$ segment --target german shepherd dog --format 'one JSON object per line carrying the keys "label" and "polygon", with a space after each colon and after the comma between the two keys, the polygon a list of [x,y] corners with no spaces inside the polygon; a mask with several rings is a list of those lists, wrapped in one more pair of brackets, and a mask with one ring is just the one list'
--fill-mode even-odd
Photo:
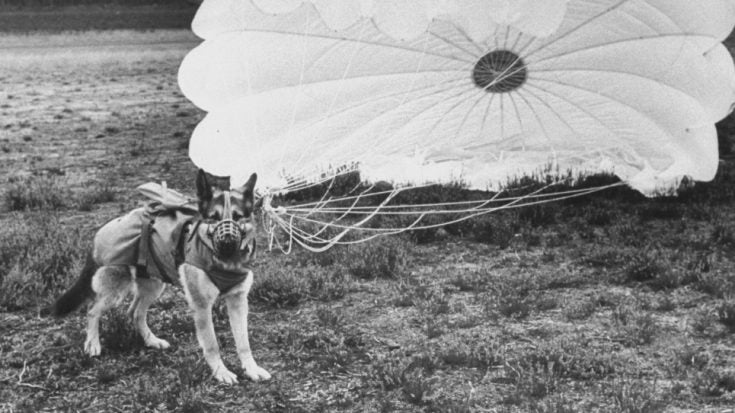
{"label": "german shepherd dog", "polygon": [[[121,303],[128,294],[132,293],[133,299],[128,311],[136,329],[143,339],[146,346],[165,350],[171,346],[167,341],[156,336],[148,327],[146,315],[149,307],[165,290],[165,283],[157,278],[140,276],[138,266],[101,266],[90,256],[80,276],[73,286],[46,311],[58,317],[68,314],[90,299],[84,351],[90,356],[100,356],[99,324],[102,314],[114,305]],[[180,283],[193,314],[198,342],[203,349],[204,357],[217,381],[228,384],[238,383],[237,376],[225,367],[221,358],[213,324],[212,313],[213,305],[218,296],[222,295],[226,303],[229,319],[242,369],[247,377],[254,381],[270,379],[270,374],[255,362],[250,348],[247,325],[248,307],[248,294],[253,282],[253,272],[247,268],[242,273],[242,280],[222,293],[209,274],[199,267],[186,262],[176,262]],[[199,215],[189,229],[189,233],[214,222],[223,222],[228,219],[242,227],[248,226],[254,232],[252,215],[254,202],[253,191],[257,177],[254,173],[244,186],[227,191],[209,183],[215,178],[200,170],[196,180]],[[229,262],[211,258],[227,267]],[[96,239],[94,249],[99,247]],[[254,245],[249,254],[254,254]]]}

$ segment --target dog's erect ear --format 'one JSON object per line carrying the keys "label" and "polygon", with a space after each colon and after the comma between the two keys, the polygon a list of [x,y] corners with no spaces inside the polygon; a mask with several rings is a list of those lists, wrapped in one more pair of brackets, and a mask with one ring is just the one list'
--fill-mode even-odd
{"label": "dog's erect ear", "polygon": [[248,181],[243,185],[242,190],[244,192],[248,191],[252,193],[255,187],[255,185],[257,181],[257,174],[253,173],[250,177]]}
{"label": "dog's erect ear", "polygon": [[254,190],[257,180],[257,174],[253,173],[248,180],[239,190],[243,195],[243,209],[246,213],[247,217],[252,211],[254,203]]}
{"label": "dog's erect ear", "polygon": [[196,180],[197,198],[198,196],[199,201],[203,201],[206,202],[211,200],[213,196],[212,188],[208,178],[208,174],[202,169],[199,169]]}
{"label": "dog's erect ear", "polygon": [[199,213],[206,218],[208,209],[213,197],[213,192],[210,180],[209,174],[203,170],[199,169],[196,180],[197,195],[198,201],[198,205]]}

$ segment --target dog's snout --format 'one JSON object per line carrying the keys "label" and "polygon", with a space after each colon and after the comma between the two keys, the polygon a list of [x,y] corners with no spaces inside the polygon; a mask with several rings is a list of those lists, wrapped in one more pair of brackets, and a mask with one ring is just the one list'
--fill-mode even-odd
{"label": "dog's snout", "polygon": [[233,237],[228,236],[221,240],[220,241],[217,246],[217,251],[220,258],[228,258],[234,255],[237,250],[239,246],[238,240]]}
{"label": "dog's snout", "polygon": [[221,221],[214,229],[213,241],[217,255],[221,258],[230,258],[236,253],[242,240],[242,235],[240,229],[234,221],[230,220]]}

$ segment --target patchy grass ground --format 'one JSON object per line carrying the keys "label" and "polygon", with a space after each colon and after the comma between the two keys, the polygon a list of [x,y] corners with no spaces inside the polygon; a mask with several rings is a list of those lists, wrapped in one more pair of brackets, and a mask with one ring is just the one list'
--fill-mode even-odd
{"label": "patchy grass ground", "polygon": [[[735,399],[735,159],[724,159],[717,182],[697,186],[676,199],[647,200],[621,189],[588,198],[491,216],[445,231],[424,232],[316,255],[296,251],[290,256],[262,251],[251,297],[251,336],[256,359],[275,376],[271,382],[223,387],[209,377],[181,291],[169,290],[151,311],[151,328],[174,345],[169,351],[146,350],[120,311],[111,313],[103,324],[103,356],[93,360],[82,354],[84,318],[80,312],[62,320],[40,318],[37,312],[75,278],[95,227],[139,203],[133,187],[149,180],[167,180],[170,186],[192,193],[194,170],[185,153],[189,133],[202,115],[178,93],[175,75],[180,59],[197,41],[185,31],[141,32],[121,32],[3,37],[0,53],[0,164],[2,208],[0,215],[0,411],[235,411],[638,412],[731,411]],[[223,306],[215,310],[216,329],[229,366],[238,367]]]}

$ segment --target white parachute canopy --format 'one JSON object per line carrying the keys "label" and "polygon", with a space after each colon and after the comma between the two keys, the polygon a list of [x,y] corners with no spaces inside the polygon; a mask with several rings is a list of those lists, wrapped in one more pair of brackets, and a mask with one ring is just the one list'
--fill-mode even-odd
{"label": "white parachute canopy", "polygon": [[185,58],[179,73],[180,86],[187,97],[208,114],[191,136],[190,156],[197,165],[212,173],[244,180],[257,170],[260,183],[274,190],[288,188],[295,178],[316,179],[344,165],[358,165],[363,178],[411,185],[460,181],[475,189],[497,188],[511,177],[532,173],[550,165],[557,171],[612,172],[647,196],[672,191],[684,176],[701,181],[712,180],[718,167],[717,139],[714,123],[727,115],[735,101],[735,66],[723,42],[735,25],[735,0],[294,0],[204,0],[192,28],[205,41]]}

